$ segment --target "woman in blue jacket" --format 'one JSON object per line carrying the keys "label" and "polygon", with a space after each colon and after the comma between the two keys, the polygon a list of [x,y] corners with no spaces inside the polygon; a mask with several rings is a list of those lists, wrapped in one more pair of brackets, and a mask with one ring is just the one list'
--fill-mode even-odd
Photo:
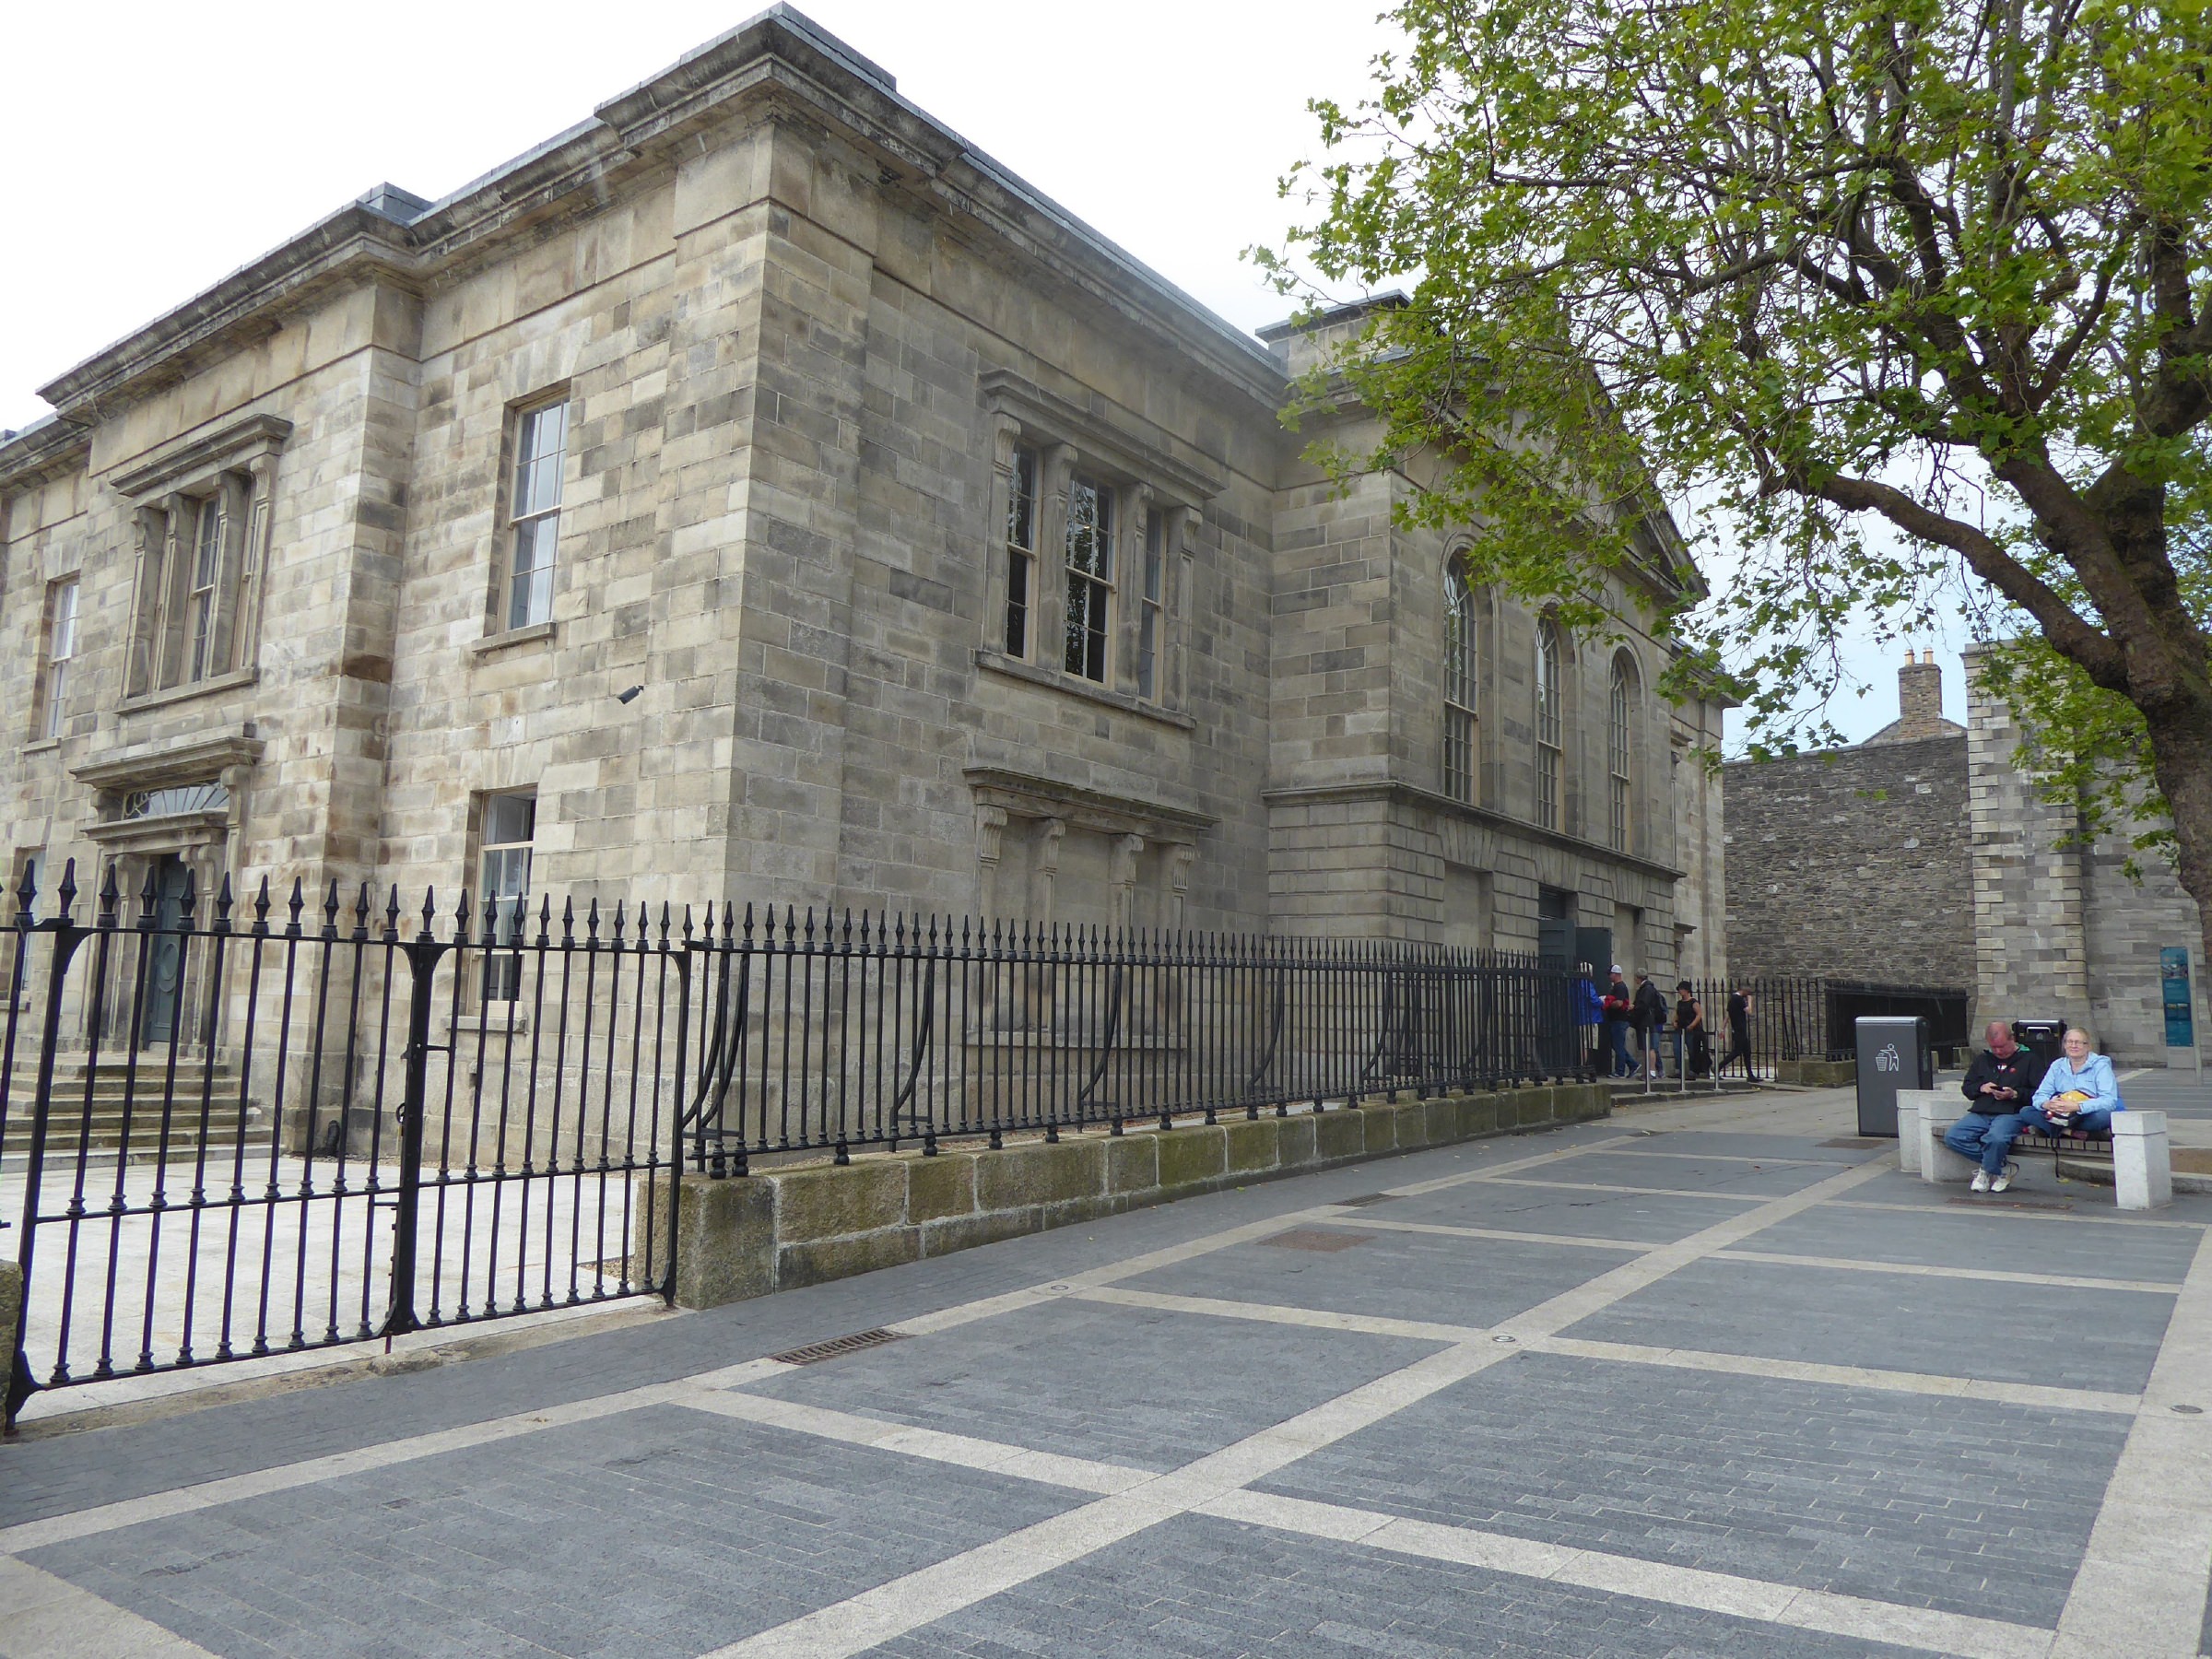
{"label": "woman in blue jacket", "polygon": [[[2112,1115],[2124,1110],[2111,1058],[2095,1052],[2095,1039],[2089,1031],[2077,1028],[2067,1030],[2064,1041],[2064,1053],[2050,1065],[2034,1092],[2032,1102],[2018,1113],[2024,1129],[2049,1135],[2108,1136]],[[2070,1112],[2053,1110],[2053,1102],[2072,1092],[2088,1097],[2073,1106]]]}

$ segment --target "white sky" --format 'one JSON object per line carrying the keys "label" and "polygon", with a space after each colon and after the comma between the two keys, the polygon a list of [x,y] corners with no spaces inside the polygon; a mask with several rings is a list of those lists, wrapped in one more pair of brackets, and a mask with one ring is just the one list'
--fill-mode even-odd
{"label": "white sky", "polygon": [[[17,233],[0,283],[0,427],[21,427],[48,411],[34,388],[384,180],[433,200],[563,128],[759,8],[688,0],[541,0],[534,6],[389,0],[365,10],[237,0],[218,7],[123,3],[15,8],[0,79],[0,221]],[[1317,147],[1307,97],[1359,95],[1371,56],[1392,41],[1372,18],[1382,0],[1126,0],[1112,8],[1060,8],[1024,0],[809,0],[800,9],[896,76],[901,93],[1238,325],[1253,329],[1288,311],[1239,256],[1250,243],[1277,241],[1294,213],[1275,194],[1280,173]],[[1895,717],[1894,651],[1854,650],[1869,695],[1840,699],[1831,717],[1854,738]],[[1963,718],[1955,639],[1938,641],[1947,669],[1947,712]]]}

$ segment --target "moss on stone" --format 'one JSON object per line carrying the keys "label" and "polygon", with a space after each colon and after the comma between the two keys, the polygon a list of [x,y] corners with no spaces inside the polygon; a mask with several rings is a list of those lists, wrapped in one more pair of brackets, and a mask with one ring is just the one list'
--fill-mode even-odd
{"label": "moss on stone", "polygon": [[1103,1194],[1106,1189],[1106,1151],[1103,1140],[1090,1138],[1053,1143],[1039,1142],[975,1154],[975,1205],[978,1211],[988,1212]]}
{"label": "moss on stone", "polygon": [[1274,1170],[1280,1165],[1280,1133],[1278,1121],[1269,1116],[1254,1120],[1233,1122],[1224,1126],[1226,1161],[1228,1173],[1253,1173]]}
{"label": "moss on stone", "polygon": [[905,1220],[919,1224],[973,1212],[975,1206],[975,1155],[968,1153],[942,1153],[933,1158],[919,1157],[906,1160],[907,1181]]}
{"label": "moss on stone", "polygon": [[1159,1187],[1166,1192],[1219,1179],[1226,1171],[1226,1144],[1224,1131],[1217,1126],[1195,1126],[1158,1132]]}
{"label": "moss on stone", "polygon": [[833,1280],[918,1260],[921,1251],[921,1229],[906,1226],[896,1226],[849,1236],[783,1244],[778,1252],[778,1288],[787,1288]]}
{"label": "moss on stone", "polygon": [[897,1226],[906,1219],[908,1178],[903,1160],[868,1159],[847,1165],[796,1171],[762,1177],[776,1186],[777,1232],[780,1243],[788,1245],[865,1233]]}

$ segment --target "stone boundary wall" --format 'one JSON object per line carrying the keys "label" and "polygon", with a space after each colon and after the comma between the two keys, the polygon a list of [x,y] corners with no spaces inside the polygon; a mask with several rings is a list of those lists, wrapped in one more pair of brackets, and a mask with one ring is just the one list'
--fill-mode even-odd
{"label": "stone boundary wall", "polygon": [[[1171,1200],[1415,1149],[1607,1116],[1610,1096],[1602,1084],[1563,1084],[1326,1112],[1112,1135],[1093,1133],[987,1150],[869,1157],[845,1166],[813,1167],[722,1179],[685,1175],[676,1207],[677,1305],[700,1309],[851,1276]],[[664,1198],[650,1208],[665,1230],[670,1209]]]}
{"label": "stone boundary wall", "polygon": [[1731,973],[1754,977],[1798,974],[1888,983],[1964,987],[1974,982],[1976,959],[1973,871],[1970,851],[1967,738],[1963,734],[1723,766],[1727,963]]}

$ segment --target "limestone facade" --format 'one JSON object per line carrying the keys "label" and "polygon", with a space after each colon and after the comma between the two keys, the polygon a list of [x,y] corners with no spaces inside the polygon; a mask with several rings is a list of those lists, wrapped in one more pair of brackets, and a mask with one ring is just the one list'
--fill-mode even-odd
{"label": "limestone facade", "polygon": [[2140,858],[2140,880],[2127,874],[2128,837],[2108,833],[2083,841],[2074,809],[2041,799],[2013,761],[2022,733],[2009,709],[1976,688],[1969,652],[1969,731],[1977,958],[1976,1018],[2061,1018],[2096,1031],[2105,1051],[2127,1065],[2194,1065],[2187,1049],[2166,1047],[2160,974],[2161,947],[2189,949],[2199,1050],[2206,1047],[2200,913],[2169,865],[2153,853]]}
{"label": "limestone facade", "polygon": [[[1670,705],[1653,689],[1670,655],[1621,591],[1621,637],[1555,641],[1549,813],[1538,811],[1537,617],[1502,598],[1448,594],[1450,540],[1394,525],[1395,475],[1339,494],[1308,466],[1277,417],[1309,334],[1243,336],[899,97],[891,76],[781,6],[596,109],[591,119],[435,205],[383,186],[41,389],[56,417],[0,441],[0,634],[17,735],[0,763],[10,871],[115,868],[126,888],[234,882],[450,895],[508,880],[582,901],[742,900],[1436,941],[1526,950],[1602,928],[1630,967],[1722,973],[1720,792],[1693,752],[1718,740],[1720,704]],[[1668,589],[1698,580],[1660,514],[1640,581]],[[1463,690],[1459,770],[1447,756],[1446,669]],[[1447,662],[1448,617],[1472,618],[1469,651]]]}

